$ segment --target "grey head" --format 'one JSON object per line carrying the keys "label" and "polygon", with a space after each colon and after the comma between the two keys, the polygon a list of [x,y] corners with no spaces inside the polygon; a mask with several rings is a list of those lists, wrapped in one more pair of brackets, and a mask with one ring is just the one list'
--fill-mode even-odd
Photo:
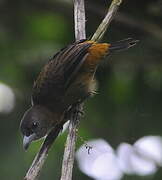
{"label": "grey head", "polygon": [[42,106],[38,105],[35,106],[35,105],[26,111],[21,121],[20,125],[20,129],[23,136],[23,145],[25,150],[27,150],[32,141],[34,141],[46,136],[53,126],[55,125],[54,122],[56,123],[55,119],[54,118],[54,114],[48,109]]}

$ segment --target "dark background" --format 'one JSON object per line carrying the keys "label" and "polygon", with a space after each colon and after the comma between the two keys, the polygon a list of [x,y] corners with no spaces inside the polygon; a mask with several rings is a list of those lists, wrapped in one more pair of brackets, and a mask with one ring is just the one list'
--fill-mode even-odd
{"label": "dark background", "polygon": [[[158,0],[147,0],[143,1],[139,0],[134,1],[124,0],[119,12],[104,37],[103,42],[110,42],[130,37],[140,40],[139,44],[132,49],[112,55],[107,62],[102,65],[97,72],[97,76],[99,87],[98,94],[94,97],[86,102],[85,107],[85,116],[80,123],[79,134],[86,140],[97,138],[105,138],[115,149],[122,142],[134,143],[138,138],[148,135],[162,135],[162,113],[161,109],[162,105],[162,29],[162,1]],[[9,113],[0,112],[0,180],[18,180],[22,178],[39,148],[41,142],[36,142],[32,144],[27,153],[25,153],[22,147],[22,140],[19,129],[19,124],[25,110],[30,107],[30,96],[33,82],[43,65],[54,53],[67,44],[74,41],[73,16],[72,1],[58,0],[25,0],[0,0],[0,82],[9,86],[13,91],[16,97],[14,109]],[[41,175],[41,180],[46,180],[59,179],[62,159],[66,134],[57,139],[50,152]],[[87,37],[91,37],[104,16],[106,12],[110,0],[86,0]],[[123,177],[128,180],[148,179],[151,180],[160,180],[162,175],[162,170],[150,177],[128,176]],[[74,179],[79,180],[85,179],[86,180],[91,179],[81,173],[75,162],[74,171]],[[83,143],[78,141],[78,146]]]}

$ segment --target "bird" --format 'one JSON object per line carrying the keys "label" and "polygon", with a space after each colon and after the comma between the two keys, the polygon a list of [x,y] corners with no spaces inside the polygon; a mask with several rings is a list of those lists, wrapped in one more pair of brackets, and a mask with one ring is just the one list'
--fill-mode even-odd
{"label": "bird", "polygon": [[132,38],[128,38],[112,43],[100,43],[90,40],[83,39],[75,42],[69,45],[62,49],[53,56],[45,65],[42,69],[34,83],[32,91],[31,100],[31,107],[25,112],[23,117],[20,123],[20,130],[22,134],[23,138],[23,145],[25,150],[27,150],[30,144],[34,141],[44,137],[50,132],[50,130],[60,123],[61,123],[64,114],[69,108],[78,103],[84,102],[86,99],[94,94],[96,89],[95,72],[99,65],[104,61],[105,57],[110,55],[114,52],[128,49],[136,45],[138,41]]}

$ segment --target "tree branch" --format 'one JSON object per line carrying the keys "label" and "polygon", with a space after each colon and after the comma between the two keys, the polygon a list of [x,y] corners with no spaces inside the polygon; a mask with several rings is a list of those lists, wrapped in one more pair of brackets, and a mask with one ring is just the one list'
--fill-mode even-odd
{"label": "tree branch", "polygon": [[77,130],[81,117],[83,110],[83,104],[78,104],[73,110],[75,111],[72,113],[71,114],[70,122],[68,132],[68,134],[65,147],[63,159],[62,165],[62,169],[61,176],[60,180],[71,180],[72,178],[72,174],[74,161],[75,153],[75,146],[77,138]]}
{"label": "tree branch", "polygon": [[82,39],[86,39],[85,21],[85,7],[84,0],[73,0],[74,4],[74,16],[75,32],[75,37],[76,41]]}
{"label": "tree branch", "polygon": [[[77,130],[81,117],[79,112],[82,112],[83,108],[83,104],[81,104],[76,107],[76,114],[74,114],[74,116],[72,116],[70,121],[68,134],[65,147],[62,165],[62,169],[61,178],[60,180],[71,180],[72,178],[72,174],[74,161],[75,155],[75,146],[77,138]],[[85,20],[85,7],[84,0],[73,0],[74,4],[74,15],[75,33],[75,39],[77,40],[86,39]],[[73,115],[73,113],[71,114]]]}
{"label": "tree branch", "polygon": [[[66,143],[66,145],[63,159],[62,170],[61,180],[71,180],[72,178],[72,174],[74,159],[75,150],[76,136],[77,129],[79,122],[81,116],[79,112],[82,112],[83,107],[82,103],[76,107],[74,111],[71,112],[71,119],[69,127],[69,131]],[[42,145],[40,150],[35,157],[32,164],[29,169],[24,179],[27,180],[35,180],[38,176],[48,155],[48,152],[51,146],[55,140],[61,130],[63,125],[66,121],[66,119],[64,119],[60,125],[51,130],[51,131],[46,138],[43,144]],[[86,39],[85,26],[85,13],[84,0],[74,0],[74,7],[75,29],[75,36],[76,40],[82,39]],[[107,14],[102,22],[94,34],[92,38],[93,41],[99,41],[101,40],[109,25],[118,8],[122,1],[123,0],[113,0]]]}
{"label": "tree branch", "polygon": [[[75,146],[77,138],[77,128],[79,124],[80,118],[78,114],[76,114],[73,119],[73,117],[72,117],[70,122],[68,135],[65,148],[62,165],[62,169],[61,178],[60,180],[71,180],[72,178],[72,173],[74,161],[75,153]],[[74,11],[75,31],[75,36],[76,40],[84,39],[86,38],[85,27],[85,13],[84,0],[74,0]],[[109,9],[107,14],[102,22],[94,34],[91,40],[96,41],[97,41],[101,40],[107,29],[120,4],[121,4],[122,0],[113,0],[111,5]],[[82,103],[78,108],[79,108],[77,112],[81,111],[81,110],[83,107]]]}
{"label": "tree branch", "polygon": [[104,35],[108,28],[111,22],[117,11],[119,7],[122,2],[122,0],[113,0],[111,4],[105,17],[97,29],[93,36],[91,40],[96,41],[100,41]]}

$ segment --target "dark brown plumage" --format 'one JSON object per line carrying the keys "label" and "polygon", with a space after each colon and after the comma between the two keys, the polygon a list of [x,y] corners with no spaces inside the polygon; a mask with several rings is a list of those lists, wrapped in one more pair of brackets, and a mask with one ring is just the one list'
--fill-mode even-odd
{"label": "dark brown plumage", "polygon": [[44,136],[55,126],[59,123],[63,117],[64,112],[72,105],[85,100],[89,96],[95,91],[95,86],[94,75],[97,67],[100,63],[104,56],[108,55],[112,52],[121,50],[126,49],[135,45],[137,41],[130,38],[125,40],[120,41],[113,44],[102,43],[98,43],[91,41],[82,40],[74,43],[68,46],[57,53],[44,67],[40,73],[37,79],[34,83],[32,95],[32,107],[25,113],[20,125],[21,131],[24,137],[24,146],[26,150],[28,146],[33,140],[39,139]]}

